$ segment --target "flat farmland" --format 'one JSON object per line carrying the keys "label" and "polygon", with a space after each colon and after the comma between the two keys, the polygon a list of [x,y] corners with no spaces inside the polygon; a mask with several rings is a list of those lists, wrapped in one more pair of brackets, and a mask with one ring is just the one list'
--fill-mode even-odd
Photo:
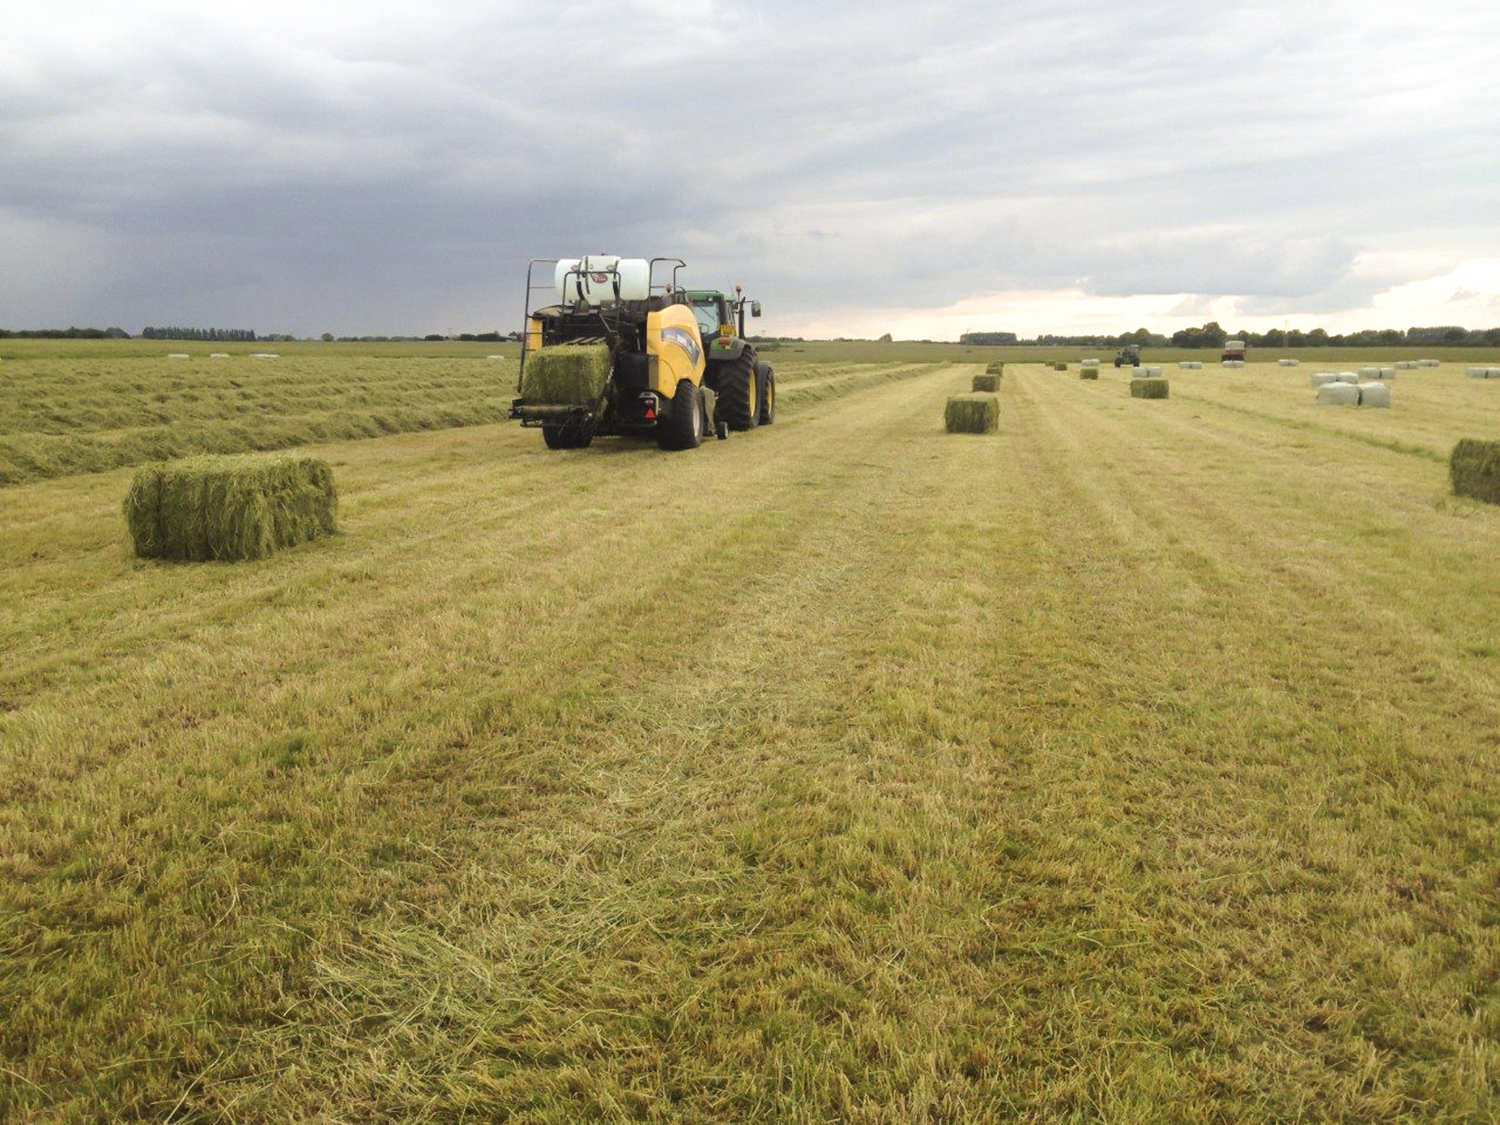
{"label": "flat farmland", "polygon": [[[946,436],[942,405],[984,367],[914,354],[886,361],[777,350],[782,410],[776,425],[679,455],[611,439],[561,454],[508,422],[318,444],[340,482],[342,534],[251,564],[154,564],[129,556],[120,511],[128,467],[0,488],[0,1118],[36,1121],[1357,1121],[1494,1119],[1500,1077],[1500,509],[1449,496],[1445,456],[1459,437],[1500,437],[1500,382],[1465,380],[1461,362],[1399,375],[1392,410],[1316,408],[1304,367],[1168,372],[1171,399],[1135,401],[1113,367],[1096,381],[1012,361],[1002,382],[998,435]],[[318,362],[386,372],[398,389],[403,360],[323,356]],[[430,362],[501,369],[506,361],[435,355]]]}

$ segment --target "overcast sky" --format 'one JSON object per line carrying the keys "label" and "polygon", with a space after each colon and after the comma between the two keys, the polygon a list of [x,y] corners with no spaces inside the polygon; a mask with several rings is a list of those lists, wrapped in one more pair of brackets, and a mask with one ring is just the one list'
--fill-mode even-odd
{"label": "overcast sky", "polygon": [[835,3],[827,0],[300,1],[75,3],[13,5],[0,28],[0,327],[206,325],[305,335],[452,332],[518,328],[526,260],[598,252],[685,257],[697,286],[743,284],[767,306],[761,330],[776,334],[955,338],[964,330],[1117,331],[1144,325],[1167,331],[1217,318],[1228,328],[1500,325],[1500,6],[1483,0],[1214,3],[1186,2]]}

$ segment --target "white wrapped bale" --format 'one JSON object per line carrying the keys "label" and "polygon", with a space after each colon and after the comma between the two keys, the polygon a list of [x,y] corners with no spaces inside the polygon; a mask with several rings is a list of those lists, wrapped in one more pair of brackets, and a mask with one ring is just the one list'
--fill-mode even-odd
{"label": "white wrapped bale", "polygon": [[1245,361],[1241,360],[1222,360],[1222,366],[1226,368],[1234,368],[1236,369],[1245,367]]}
{"label": "white wrapped bale", "polygon": [[1486,379],[1500,379],[1500,367],[1490,367],[1486,369]]}
{"label": "white wrapped bale", "polygon": [[166,358],[175,360],[184,359],[189,359],[190,357],[188,353],[169,353]]}
{"label": "white wrapped bale", "polygon": [[1418,361],[1396,361],[1393,366],[1398,370],[1415,370],[1420,366]]}
{"label": "white wrapped bale", "polygon": [[1082,360],[1082,367],[1097,367],[1100,361],[1096,358],[1090,358]]}
{"label": "white wrapped bale", "polygon": [[1385,380],[1396,378],[1396,371],[1395,367],[1389,366],[1383,366],[1378,369],[1378,378]]}
{"label": "white wrapped bale", "polygon": [[1310,385],[1315,388],[1331,383],[1339,382],[1340,378],[1337,373],[1329,372],[1317,372],[1310,375]]}
{"label": "white wrapped bale", "polygon": [[1421,367],[1426,368],[1436,368],[1440,366],[1440,361],[1436,359],[1421,359],[1418,362]]}
{"label": "white wrapped bale", "polygon": [[1358,375],[1365,379],[1375,379],[1379,377],[1380,368],[1377,366],[1367,366],[1359,368]]}
{"label": "white wrapped bale", "polygon": [[1342,371],[1337,374],[1337,381],[1350,384],[1356,384],[1361,381],[1360,377],[1357,373],[1348,371]]}
{"label": "white wrapped bale", "polygon": [[1367,382],[1356,385],[1359,392],[1359,405],[1368,407],[1387,408],[1391,405],[1391,388],[1383,382]]}
{"label": "white wrapped bale", "polygon": [[1296,359],[1287,358],[1278,359],[1278,366],[1292,368],[1300,366],[1300,361]]}
{"label": "white wrapped bale", "polygon": [[1344,382],[1336,382],[1323,385],[1317,389],[1317,405],[1357,406],[1360,401],[1360,390],[1358,385]]}
{"label": "white wrapped bale", "polygon": [[224,358],[229,358],[229,353],[211,353],[209,358],[213,359]]}

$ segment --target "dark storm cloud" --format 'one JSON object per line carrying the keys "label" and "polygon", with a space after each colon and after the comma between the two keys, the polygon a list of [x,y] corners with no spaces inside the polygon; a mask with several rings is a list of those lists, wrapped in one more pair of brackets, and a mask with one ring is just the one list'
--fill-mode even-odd
{"label": "dark storm cloud", "polygon": [[1472,4],[1224,7],[1154,3],[865,5],[639,0],[635,3],[219,6],[62,4],[22,16],[0,46],[0,235],[13,247],[0,298],[12,323],[227,320],[298,332],[451,329],[514,324],[526,258],[602,250],[684,255],[705,283],[742,279],[798,315],[869,306],[936,307],[989,291],[1078,287],[1103,296],[1158,292],[1243,295],[1271,312],[1369,299],[1374,276],[1355,267],[1360,254],[1394,245],[1444,263],[1498,251],[1492,183],[1500,166],[1491,134],[1500,100],[1487,55],[1498,20]]}

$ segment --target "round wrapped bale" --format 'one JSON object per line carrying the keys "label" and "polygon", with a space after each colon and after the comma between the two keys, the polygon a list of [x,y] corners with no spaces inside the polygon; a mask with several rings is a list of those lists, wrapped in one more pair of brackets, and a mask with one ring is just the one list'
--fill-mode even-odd
{"label": "round wrapped bale", "polygon": [[1310,375],[1310,385],[1315,388],[1327,384],[1340,381],[1339,373],[1325,372],[1317,372]]}
{"label": "round wrapped bale", "polygon": [[1317,405],[1339,405],[1358,406],[1360,399],[1360,391],[1357,384],[1341,381],[1326,384],[1318,388],[1317,397]]}
{"label": "round wrapped bale", "polygon": [[1380,370],[1379,366],[1365,366],[1358,369],[1358,375],[1363,378],[1368,379],[1378,378]]}
{"label": "round wrapped bale", "polygon": [[1203,365],[1201,361],[1195,361],[1187,360],[1185,361],[1179,361],[1177,365],[1179,369],[1190,370],[1201,370]]}
{"label": "round wrapped bale", "polygon": [[976,374],[972,380],[972,391],[976,393],[986,392],[991,393],[998,392],[1000,388],[1001,374]]}
{"label": "round wrapped bale", "polygon": [[1466,368],[1466,375],[1470,378],[1482,379],[1487,377],[1488,368],[1480,366],[1470,366]]}
{"label": "round wrapped bale", "polygon": [[998,429],[999,401],[995,394],[972,393],[953,396],[947,400],[945,411],[945,426],[948,433],[974,433],[985,434],[994,432]]}
{"label": "round wrapped bale", "polygon": [[527,405],[591,405],[601,398],[612,371],[612,356],[608,346],[601,344],[564,344],[543,348],[527,356],[522,376],[519,398]]}
{"label": "round wrapped bale", "polygon": [[1418,361],[1409,361],[1396,361],[1393,366],[1398,370],[1416,370],[1420,365]]}
{"label": "round wrapped bale", "polygon": [[124,513],[135,552],[139,557],[197,561],[257,559],[336,530],[337,495],[330,468],[324,460],[310,456],[255,454],[195,457],[143,466],[136,471],[124,503]]}
{"label": "round wrapped bale", "polygon": [[1236,369],[1245,367],[1245,361],[1241,360],[1222,360],[1222,366],[1228,368],[1234,368]]}
{"label": "round wrapped bale", "polygon": [[1300,362],[1298,359],[1288,358],[1278,359],[1278,366],[1292,368],[1300,366]]}
{"label": "round wrapped bale", "polygon": [[1450,478],[1454,494],[1500,505],[1500,441],[1484,441],[1472,439],[1461,439],[1450,455]]}
{"label": "round wrapped bale", "polygon": [[1081,361],[1081,365],[1084,367],[1098,367],[1100,362],[1097,358],[1086,358]]}
{"label": "round wrapped bale", "polygon": [[1396,378],[1396,369],[1391,366],[1383,366],[1378,369],[1377,378],[1387,380]]}
{"label": "round wrapped bale", "polygon": [[1159,377],[1144,377],[1130,380],[1130,393],[1132,397],[1147,399],[1165,399],[1169,397],[1169,380]]}
{"label": "round wrapped bale", "polygon": [[1486,369],[1486,379],[1500,379],[1500,367],[1490,367]]}
{"label": "round wrapped bale", "polygon": [[1383,381],[1361,383],[1356,386],[1360,393],[1359,405],[1365,407],[1390,408],[1392,393],[1390,386]]}
{"label": "round wrapped bale", "polygon": [[1418,361],[1421,367],[1428,368],[1435,368],[1440,366],[1441,361],[1434,359],[1422,359]]}
{"label": "round wrapped bale", "polygon": [[1358,373],[1347,371],[1338,372],[1337,381],[1350,384],[1356,384],[1361,381]]}

